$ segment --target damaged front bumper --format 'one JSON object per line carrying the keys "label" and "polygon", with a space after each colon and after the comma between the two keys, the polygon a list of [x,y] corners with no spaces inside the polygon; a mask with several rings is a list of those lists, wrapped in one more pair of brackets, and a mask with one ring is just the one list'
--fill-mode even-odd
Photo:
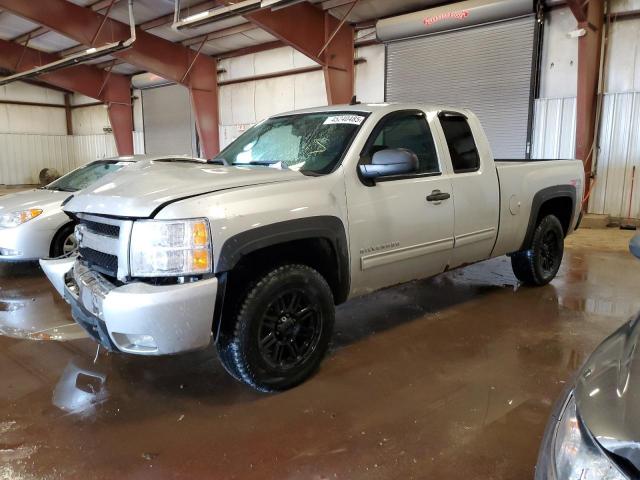
{"label": "damaged front bumper", "polygon": [[205,348],[209,345],[212,335],[212,328],[218,279],[212,278],[181,284],[156,286],[141,282],[134,282],[117,286],[100,274],[90,269],[76,256],[62,259],[40,261],[41,266],[56,289],[71,306],[73,319],[80,325],[98,342],[109,350],[141,355],[167,355]]}

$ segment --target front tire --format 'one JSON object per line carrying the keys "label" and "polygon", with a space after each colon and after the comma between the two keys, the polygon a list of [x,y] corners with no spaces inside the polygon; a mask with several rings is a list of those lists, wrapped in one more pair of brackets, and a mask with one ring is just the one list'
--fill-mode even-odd
{"label": "front tire", "polygon": [[564,247],[564,232],[560,221],[553,215],[546,215],[539,223],[534,232],[530,249],[511,254],[511,260],[513,272],[519,280],[528,285],[541,286],[545,285],[555,278],[562,262]]}
{"label": "front tire", "polygon": [[246,295],[233,319],[234,325],[229,329],[230,333],[221,335],[218,342],[219,357],[226,370],[235,378],[260,391],[266,392],[287,390],[303,382],[317,370],[328,348],[333,328],[335,313],[332,291],[326,281],[316,270],[304,265],[285,265],[271,271],[256,282]]}
{"label": "front tire", "polygon": [[50,254],[50,258],[55,258],[72,253],[78,248],[78,244],[74,234],[75,224],[68,224],[61,228],[55,235],[51,245]]}

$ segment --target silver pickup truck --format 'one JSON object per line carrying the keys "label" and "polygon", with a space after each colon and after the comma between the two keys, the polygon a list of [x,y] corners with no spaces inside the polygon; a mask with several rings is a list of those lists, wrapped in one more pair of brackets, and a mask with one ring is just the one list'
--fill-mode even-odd
{"label": "silver pickup truck", "polygon": [[165,355],[203,348],[215,340],[221,361],[231,375],[259,390],[270,391],[292,388],[313,374],[328,348],[334,321],[334,306],[361,294],[509,253],[516,276],[527,284],[544,285],[554,278],[562,261],[564,239],[579,223],[584,182],[582,164],[577,161],[494,161],[487,138],[475,114],[466,110],[431,106],[379,104],[325,107],[278,115],[255,125],[207,164],[147,162],[136,164],[76,194],[63,208],[78,225],[79,256],[40,261],[50,280],[70,304],[74,319],[108,350],[139,355]]}

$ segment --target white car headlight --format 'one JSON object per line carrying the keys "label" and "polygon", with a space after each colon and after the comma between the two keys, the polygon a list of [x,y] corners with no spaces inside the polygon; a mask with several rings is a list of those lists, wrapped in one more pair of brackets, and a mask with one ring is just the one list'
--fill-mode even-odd
{"label": "white car headlight", "polygon": [[131,277],[163,277],[197,275],[210,273],[212,269],[212,260],[213,256],[209,225],[207,219],[193,219],[189,220],[143,220],[134,222],[131,239],[130,254]]}
{"label": "white car headlight", "polygon": [[628,478],[623,475],[602,450],[582,424],[577,414],[575,399],[572,394],[567,402],[559,420],[553,445],[553,455],[555,466],[557,480],[624,480]]}
{"label": "white car headlight", "polygon": [[10,228],[18,226],[27,222],[32,219],[37,217],[43,213],[43,210],[39,209],[30,209],[26,210],[7,213],[0,215],[0,227],[6,228]]}

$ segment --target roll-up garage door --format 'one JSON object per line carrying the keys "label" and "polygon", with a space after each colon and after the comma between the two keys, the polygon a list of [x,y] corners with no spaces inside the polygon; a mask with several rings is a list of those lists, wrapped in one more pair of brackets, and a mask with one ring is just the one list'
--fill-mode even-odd
{"label": "roll-up garage door", "polygon": [[195,121],[191,106],[188,88],[178,85],[172,85],[142,90],[145,148],[146,154],[177,154],[197,156]]}
{"label": "roll-up garage door", "polygon": [[387,43],[386,100],[392,102],[416,102],[468,108],[476,113],[484,126],[496,158],[526,158],[529,148],[528,143],[529,119],[531,107],[534,43],[536,20],[534,14],[451,30]]}

